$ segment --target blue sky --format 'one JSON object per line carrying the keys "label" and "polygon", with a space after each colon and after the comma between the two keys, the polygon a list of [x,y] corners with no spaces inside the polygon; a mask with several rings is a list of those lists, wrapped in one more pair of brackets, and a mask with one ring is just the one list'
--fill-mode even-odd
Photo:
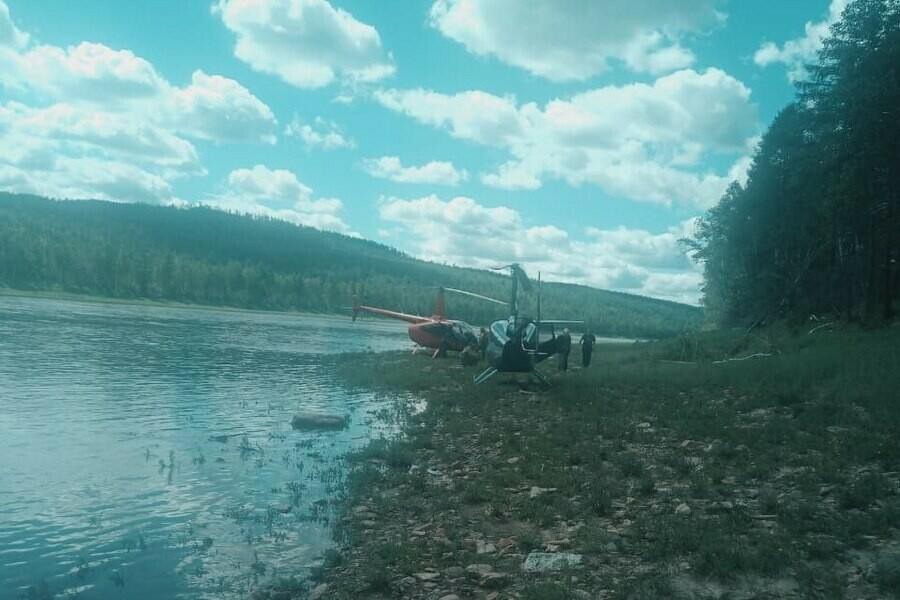
{"label": "blue sky", "polygon": [[691,233],[694,219],[715,203],[731,180],[743,180],[756,139],[793,95],[793,87],[848,0],[377,0],[157,0],[153,2],[90,0],[0,0],[0,189],[59,197],[185,205],[201,203],[236,211],[258,213],[379,241],[429,260],[479,268],[517,260],[544,277],[696,304],[701,271],[679,252],[676,239]]}

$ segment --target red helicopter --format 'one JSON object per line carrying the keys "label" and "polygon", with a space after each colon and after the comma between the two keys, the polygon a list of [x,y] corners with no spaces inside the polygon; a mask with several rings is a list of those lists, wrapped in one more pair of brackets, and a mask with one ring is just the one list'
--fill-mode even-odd
{"label": "red helicopter", "polygon": [[[461,351],[471,344],[478,344],[478,337],[476,331],[472,326],[463,321],[447,319],[445,313],[444,294],[445,288],[440,287],[438,291],[433,315],[429,317],[408,314],[370,306],[361,305],[357,295],[353,299],[353,321],[357,319],[359,312],[365,312],[397,319],[409,322],[408,332],[410,339],[419,346],[435,349],[435,357],[443,349],[455,351]],[[450,288],[446,289],[451,291],[474,295],[470,293]]]}

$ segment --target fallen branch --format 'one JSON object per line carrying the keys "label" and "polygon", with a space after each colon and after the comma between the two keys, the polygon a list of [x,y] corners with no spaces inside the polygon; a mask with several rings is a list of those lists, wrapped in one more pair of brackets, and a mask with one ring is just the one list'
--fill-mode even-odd
{"label": "fallen branch", "polygon": [[827,322],[817,326],[812,329],[807,334],[811,334],[820,329],[833,326],[836,323],[833,321],[831,322]]}

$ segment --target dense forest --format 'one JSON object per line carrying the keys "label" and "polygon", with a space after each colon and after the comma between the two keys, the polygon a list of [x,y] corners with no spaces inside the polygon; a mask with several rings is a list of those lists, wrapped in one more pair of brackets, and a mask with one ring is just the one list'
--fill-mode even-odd
{"label": "dense forest", "polygon": [[[452,267],[416,260],[385,245],[265,218],[235,215],[206,208],[180,208],[92,201],[55,201],[32,196],[0,193],[0,288],[66,292],[127,299],[147,299],[270,310],[290,310],[340,313],[351,303],[354,292],[367,304],[422,314],[432,314],[437,286],[448,286],[506,299],[510,288],[509,277],[487,271]],[[543,317],[584,319],[601,334],[659,338],[698,326],[703,315],[699,309],[679,304],[574,285],[545,282],[542,294]],[[448,315],[481,325],[506,316],[501,307],[463,296],[447,297]],[[534,292],[524,297],[524,310],[533,310]]]}
{"label": "dense forest", "polygon": [[809,78],[798,85],[796,100],[780,113],[760,142],[745,186],[733,184],[721,200],[701,221],[696,239],[686,241],[705,266],[704,302],[708,313],[723,324],[754,324],[777,319],[806,319],[812,316],[877,323],[895,316],[900,288],[900,80],[900,2],[896,0],[856,0],[848,5],[819,53],[817,64],[808,65]]}

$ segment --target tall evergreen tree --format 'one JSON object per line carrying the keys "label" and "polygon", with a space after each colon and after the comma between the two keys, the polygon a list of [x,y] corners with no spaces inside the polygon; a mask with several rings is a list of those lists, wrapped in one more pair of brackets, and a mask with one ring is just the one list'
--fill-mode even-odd
{"label": "tall evergreen tree", "polygon": [[820,52],[817,64],[809,66],[810,79],[799,85],[797,100],[780,112],[757,148],[746,186],[732,185],[718,204],[702,218],[696,237],[687,242],[696,259],[704,262],[704,304],[724,323],[753,323],[770,318],[804,318],[811,314],[832,313],[850,319],[890,318],[895,314],[900,278],[897,262],[900,257],[900,15],[900,0],[857,0],[849,5]]}

